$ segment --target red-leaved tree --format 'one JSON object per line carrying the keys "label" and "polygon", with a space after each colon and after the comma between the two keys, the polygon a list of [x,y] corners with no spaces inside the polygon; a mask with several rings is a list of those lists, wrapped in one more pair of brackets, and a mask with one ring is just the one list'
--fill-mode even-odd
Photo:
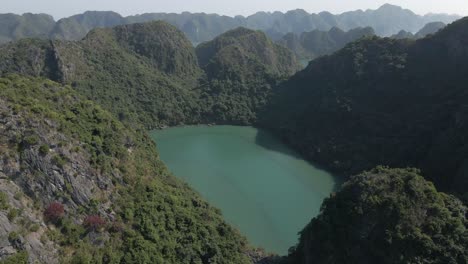
{"label": "red-leaved tree", "polygon": [[64,206],[61,203],[57,202],[53,202],[47,207],[44,213],[44,216],[46,220],[51,222],[56,223],[61,220],[64,216],[65,212],[64,210]]}
{"label": "red-leaved tree", "polygon": [[104,219],[97,215],[90,215],[92,216],[87,216],[84,220],[83,224],[85,228],[86,228],[90,231],[98,231],[104,227],[106,223],[106,222]]}

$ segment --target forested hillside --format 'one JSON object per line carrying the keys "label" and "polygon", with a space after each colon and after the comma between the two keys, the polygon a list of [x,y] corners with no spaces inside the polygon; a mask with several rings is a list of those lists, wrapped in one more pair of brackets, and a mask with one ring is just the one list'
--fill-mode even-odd
{"label": "forested hillside", "polygon": [[98,29],[91,31],[82,41],[54,41],[34,39],[26,39],[0,47],[0,74],[15,73],[46,77],[71,86],[88,99],[95,101],[126,123],[139,123],[148,128],[160,127],[170,125],[208,123],[224,123],[251,124],[256,121],[256,114],[261,107],[265,105],[274,85],[282,78],[286,78],[296,72],[299,67],[294,55],[288,50],[273,43],[264,33],[243,28],[236,29],[220,36],[211,42],[204,43],[195,50],[181,31],[165,22],[158,21],[146,23],[118,26],[111,29]]}
{"label": "forested hillside", "polygon": [[[183,35],[171,35],[166,33],[166,37],[158,38],[158,34],[140,34],[142,38],[153,38],[146,41],[153,41],[150,46],[153,50],[140,49],[132,45],[141,31],[136,24],[134,35],[126,35],[127,26],[117,29],[100,29],[90,32],[86,38],[78,42],[57,41],[26,39],[0,48],[0,72],[5,73],[11,72],[46,77],[59,82],[70,84],[88,99],[94,100],[113,113],[121,120],[136,121],[153,126],[161,119],[165,119],[167,124],[179,123],[184,117],[184,110],[190,106],[189,96],[190,89],[194,84],[183,86],[184,81],[188,79],[196,79],[197,66],[195,54],[190,44]],[[165,32],[176,33],[176,29],[164,23],[155,22],[145,26],[146,33]],[[167,52],[168,56],[152,59],[152,52]],[[179,71],[188,70],[192,75],[178,75]],[[183,56],[188,61],[181,62],[179,56]],[[146,56],[139,54],[135,51],[144,52]],[[188,59],[192,55],[192,65]]]}
{"label": "forested hillside", "polygon": [[455,264],[466,263],[468,259],[468,235],[466,214],[467,208],[458,200],[452,196],[437,191],[433,184],[423,179],[416,170],[406,169],[391,169],[383,167],[379,167],[351,178],[342,188],[340,192],[324,201],[321,214],[312,220],[301,233],[300,241],[296,248],[292,249],[289,259],[289,263],[299,264],[346,263],[361,263],[365,264],[380,263],[416,263]]}
{"label": "forested hillside", "polygon": [[[297,73],[299,66],[293,53],[276,44],[263,33],[245,28],[237,28],[195,48],[179,29],[165,22],[140,23],[92,30],[80,41],[26,39],[0,46],[0,120],[0,241],[6,250],[0,257],[7,263],[24,263],[26,258],[52,263],[231,263],[268,263],[261,252],[252,250],[243,237],[223,221],[218,210],[212,208],[185,184],[170,175],[159,159],[155,144],[147,136],[146,129],[187,124],[212,124],[255,125],[272,131],[308,159],[342,175],[356,175],[342,189],[325,201],[321,213],[301,233],[301,239],[288,257],[273,260],[294,263],[467,263],[466,207],[457,198],[437,191],[430,181],[439,189],[466,198],[468,187],[468,114],[466,84],[468,80],[468,19],[464,18],[450,25],[433,35],[418,40],[369,37],[349,44],[332,55],[323,56],[309,63],[307,68]],[[401,168],[412,167],[422,169],[390,169],[379,165]]]}
{"label": "forested hillside", "polygon": [[467,167],[468,147],[465,135],[468,131],[467,100],[466,84],[468,80],[468,19],[464,18],[450,25],[436,34],[418,41],[371,38],[352,43],[333,55],[320,58],[310,63],[308,67],[284,83],[265,116],[264,124],[302,152],[308,158],[339,172],[357,173],[378,165],[387,165],[395,167],[420,167],[424,176],[434,181],[439,188],[464,193],[468,190],[468,172]]}
{"label": "forested hillside", "polygon": [[289,77],[299,70],[300,66],[295,57],[289,50],[272,42],[264,33],[243,28],[240,28],[226,32],[212,41],[200,44],[196,49],[200,65],[206,73],[208,83],[201,87],[202,96],[200,102],[205,105],[208,101],[210,106],[207,112],[206,120],[210,122],[236,124],[254,124],[257,119],[257,112],[265,106],[278,82]]}
{"label": "forested hillside", "polygon": [[170,174],[160,160],[154,143],[140,127],[129,128],[93,102],[84,99],[71,88],[48,80],[11,76],[0,79],[0,220],[0,242],[4,250],[0,255],[0,263],[25,263],[26,258],[32,263],[135,263],[252,263],[247,256],[249,250],[246,240],[222,220],[218,210],[211,207],[186,185]]}

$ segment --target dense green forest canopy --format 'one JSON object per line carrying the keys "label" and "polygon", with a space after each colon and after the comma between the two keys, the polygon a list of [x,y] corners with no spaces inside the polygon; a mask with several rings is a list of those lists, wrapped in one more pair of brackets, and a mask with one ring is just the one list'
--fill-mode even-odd
{"label": "dense green forest canopy", "polygon": [[340,192],[323,202],[321,214],[310,222],[302,232],[299,244],[291,251],[290,262],[297,264],[314,263],[318,264],[325,263],[432,263],[448,264],[465,263],[468,259],[468,235],[466,214],[468,209],[458,200],[452,196],[437,191],[431,182],[424,180],[415,169],[391,169],[383,167],[379,167],[354,177],[344,184]]}
{"label": "dense green forest canopy", "polygon": [[227,32],[208,42],[201,44],[195,49],[200,65],[206,74],[208,83],[201,90],[201,104],[209,102],[211,106],[207,112],[206,120],[215,123],[241,124],[242,125],[255,123],[257,119],[257,113],[266,105],[274,87],[282,80],[290,76],[299,70],[300,66],[295,57],[289,50],[272,42],[264,33],[243,28],[239,28]]}
{"label": "dense green forest canopy", "polygon": [[323,57],[311,62],[308,67],[283,84],[267,108],[262,123],[298,149],[307,157],[336,171],[354,174],[381,164],[396,167],[420,167],[423,174],[443,190],[455,191],[462,194],[468,191],[468,142],[465,136],[468,132],[466,104],[467,100],[466,84],[468,80],[468,18],[460,20],[431,36],[415,41],[373,37],[350,44],[333,55]]}

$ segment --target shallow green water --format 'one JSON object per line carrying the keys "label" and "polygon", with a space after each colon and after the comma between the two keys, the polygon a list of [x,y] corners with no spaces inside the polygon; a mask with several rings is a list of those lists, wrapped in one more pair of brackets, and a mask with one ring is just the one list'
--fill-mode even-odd
{"label": "shallow green water", "polygon": [[152,132],[162,159],[173,173],[186,181],[213,205],[221,209],[226,220],[239,229],[249,240],[251,244],[263,247],[271,252],[286,254],[289,247],[297,243],[298,233],[318,212],[323,199],[331,193],[335,186],[335,180],[330,174],[313,166],[300,158],[293,152],[269,134],[251,127],[219,126],[190,126],[166,129]]}

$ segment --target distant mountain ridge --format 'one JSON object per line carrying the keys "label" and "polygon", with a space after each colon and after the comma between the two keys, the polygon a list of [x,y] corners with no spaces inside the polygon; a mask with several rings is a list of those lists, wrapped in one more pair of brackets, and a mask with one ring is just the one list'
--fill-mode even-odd
{"label": "distant mountain ridge", "polygon": [[[334,27],[327,31],[315,30],[308,32],[304,32],[300,34],[289,33],[283,36],[277,43],[288,48],[295,53],[298,59],[304,62],[312,60],[325,55],[329,55],[344,47],[349,43],[358,40],[362,38],[376,36],[375,30],[371,27],[358,27],[345,32],[339,28]],[[436,33],[447,26],[444,22],[430,22],[414,34],[410,32],[403,30],[391,36],[391,38],[398,39],[420,39],[432,34]]]}
{"label": "distant mountain ridge", "polygon": [[11,41],[27,37],[48,37],[50,31],[54,28],[55,22],[52,16],[44,14],[36,14],[26,13],[22,15],[17,15],[9,13],[10,14],[0,14],[0,43]]}
{"label": "distant mountain ridge", "polygon": [[310,32],[305,32],[299,35],[292,33],[286,34],[278,43],[288,48],[294,52],[299,59],[304,60],[311,60],[321,56],[330,54],[344,47],[346,44],[364,37],[375,36],[375,31],[370,27],[353,29],[346,32],[336,27],[334,27],[328,31],[315,30]]}
{"label": "distant mountain ridge", "polygon": [[433,22],[426,24],[423,28],[414,34],[411,33],[403,30],[399,32],[399,33],[392,36],[392,38],[401,39],[408,38],[412,38],[417,39],[422,38],[428,35],[436,33],[447,26],[445,23],[441,22]]}
{"label": "distant mountain ridge", "polygon": [[316,30],[323,30],[327,31],[334,27],[347,31],[359,27],[372,27],[378,36],[391,36],[403,30],[410,32],[416,32],[426,24],[432,22],[442,22],[447,24],[459,18],[457,15],[437,14],[418,15],[407,9],[392,5],[386,4],[375,10],[358,10],[335,15],[328,12],[315,13],[311,14],[301,9],[292,10],[285,13],[279,12],[259,12],[247,17],[241,16],[232,17],[213,14],[183,12],[179,14],[171,13],[149,13],[124,17],[117,13],[108,11],[88,11],[84,13],[61,19],[56,22],[50,16],[42,14],[37,15],[31,14],[18,15],[8,14],[0,14],[0,43],[28,37],[36,37],[71,40],[80,40],[92,29],[99,27],[112,27],[117,25],[146,22],[156,20],[162,20],[176,26],[187,35],[191,42],[196,44],[210,40],[223,33],[240,26],[266,32],[268,36],[276,40],[288,33],[302,34],[300,33]]}

